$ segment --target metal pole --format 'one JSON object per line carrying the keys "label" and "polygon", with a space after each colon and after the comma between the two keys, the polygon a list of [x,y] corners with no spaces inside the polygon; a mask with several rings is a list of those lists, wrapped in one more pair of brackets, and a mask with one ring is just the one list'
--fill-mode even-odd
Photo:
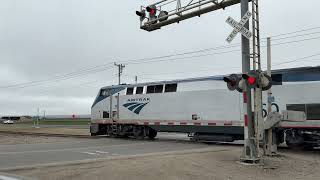
{"label": "metal pole", "polygon": [[[118,66],[118,85],[122,84],[121,83],[121,76],[123,69],[125,66],[126,65],[114,63],[115,66]],[[119,119],[119,115],[120,105],[119,107],[120,99],[120,93],[118,93],[117,96],[117,119]]]}
{"label": "metal pole", "polygon": [[112,108],[113,104],[112,102],[113,98],[113,95],[111,93],[111,91],[109,95],[111,96],[109,96],[110,100],[110,114],[109,115],[110,119],[114,120],[113,119],[114,117],[113,116],[113,106]]}
{"label": "metal pole", "polygon": [[[240,158],[241,161],[249,163],[255,163],[259,161],[258,153],[257,148],[255,141],[254,130],[253,126],[254,122],[252,114],[251,89],[250,91],[250,89],[246,87],[243,94],[244,106],[244,133],[245,137],[244,146],[243,152]],[[242,35],[241,41],[242,49],[242,73],[248,73],[250,70],[250,44],[249,39]],[[248,0],[241,0],[241,17],[243,17],[248,10]],[[249,22],[248,22],[243,26],[248,29],[249,29]]]}
{"label": "metal pole", "polygon": [[37,109],[37,121],[36,125],[37,123],[36,128],[39,128],[39,121],[40,111],[38,107]]}
{"label": "metal pole", "polygon": [[[271,39],[269,36],[267,39],[267,75],[271,77]],[[271,101],[268,101],[268,115],[271,111]],[[268,91],[268,99],[270,99],[272,95],[271,87]]]}
{"label": "metal pole", "polygon": [[[271,128],[266,131],[266,135],[265,140],[266,138],[266,144],[264,148],[265,150],[265,155],[272,156],[277,155],[277,149],[276,138],[276,134],[274,133],[272,128]],[[269,36],[267,39],[267,73],[271,78],[271,39]],[[272,111],[272,92],[271,88],[267,91],[268,103],[267,110],[269,115]]]}
{"label": "metal pole", "polygon": [[121,65],[123,64],[119,64],[118,67],[118,85],[122,84],[121,83]]}

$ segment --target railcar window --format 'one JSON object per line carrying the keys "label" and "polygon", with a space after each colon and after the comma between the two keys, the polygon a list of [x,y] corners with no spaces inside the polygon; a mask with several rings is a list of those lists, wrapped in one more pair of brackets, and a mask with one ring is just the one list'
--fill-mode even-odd
{"label": "railcar window", "polygon": [[306,113],[306,118],[309,120],[320,120],[320,104],[287,104],[287,110],[300,111],[301,111]]}
{"label": "railcar window", "polygon": [[320,120],[320,104],[308,104],[306,105],[307,109],[306,116],[307,114],[307,119],[312,120]]}
{"label": "railcar window", "polygon": [[165,87],[165,92],[176,92],[177,90],[177,84],[166,84]]}
{"label": "railcar window", "polygon": [[137,87],[136,90],[136,94],[143,94],[143,87]]}
{"label": "railcar window", "polygon": [[155,86],[147,86],[147,93],[146,91],[147,94],[154,93],[155,93]]}
{"label": "railcar window", "polygon": [[287,104],[286,106],[287,110],[298,111],[306,112],[306,105],[304,104]]}
{"label": "railcar window", "polygon": [[134,88],[132,87],[128,88],[127,89],[126,95],[132,95],[133,93]]}
{"label": "railcar window", "polygon": [[156,85],[155,88],[155,93],[162,93],[163,91],[163,85]]}

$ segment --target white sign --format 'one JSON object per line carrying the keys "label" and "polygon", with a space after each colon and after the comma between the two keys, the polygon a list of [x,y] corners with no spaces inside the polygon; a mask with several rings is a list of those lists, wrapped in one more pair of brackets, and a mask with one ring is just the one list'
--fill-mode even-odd
{"label": "white sign", "polygon": [[240,22],[239,23],[232,18],[233,17],[228,17],[228,19],[226,21],[229,25],[233,27],[234,29],[231,33],[227,38],[226,40],[229,44],[234,39],[239,32],[244,36],[249,39],[251,38],[252,34],[249,30],[244,27],[244,26],[247,22],[251,16],[252,14],[252,13],[248,11],[242,18]]}

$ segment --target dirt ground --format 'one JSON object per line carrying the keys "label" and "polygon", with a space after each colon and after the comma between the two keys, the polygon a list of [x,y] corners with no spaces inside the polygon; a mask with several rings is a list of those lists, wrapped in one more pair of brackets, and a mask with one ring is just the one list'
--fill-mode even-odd
{"label": "dirt ground", "polygon": [[1,134],[0,132],[0,145],[6,145],[23,144],[27,144],[44,143],[63,142],[70,140],[67,138],[52,137],[27,135],[23,135],[7,134]]}
{"label": "dirt ground", "polygon": [[49,134],[68,135],[85,135],[89,136],[89,129],[80,129],[64,128],[59,128],[55,127],[51,128],[42,127],[40,128],[36,128],[21,126],[14,124],[16,125],[8,126],[0,125],[0,133],[3,132],[11,132],[16,133],[14,132],[31,133],[40,133]]}
{"label": "dirt ground", "polygon": [[308,152],[299,152],[288,150],[283,150],[280,157],[268,158],[264,159],[264,165],[254,166],[243,165],[238,162],[241,149],[240,147],[230,147],[230,150],[224,151],[183,154],[178,155],[150,156],[113,160],[107,160],[103,162],[99,162],[55,167],[46,167],[27,170],[23,170],[8,172],[9,173],[40,179],[73,179],[82,180],[93,179],[140,180],[148,179],[159,180],[236,180],[287,180],[291,179],[312,180],[320,180],[320,151]]}

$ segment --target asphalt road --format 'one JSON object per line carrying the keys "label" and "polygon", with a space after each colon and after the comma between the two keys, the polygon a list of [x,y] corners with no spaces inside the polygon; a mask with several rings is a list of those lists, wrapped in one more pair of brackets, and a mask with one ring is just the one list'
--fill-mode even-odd
{"label": "asphalt road", "polygon": [[[159,135],[159,140],[152,141],[132,140],[113,138],[85,139],[75,138],[71,138],[66,142],[60,142],[33,144],[0,145],[0,169],[11,168],[19,166],[28,166],[51,163],[55,163],[90,159],[94,159],[132,155],[140,155],[148,153],[158,153],[174,151],[188,150],[205,148],[209,147],[209,145],[198,143],[193,143],[189,142],[185,134],[180,135],[164,133]],[[217,148],[221,148],[218,145]]]}

